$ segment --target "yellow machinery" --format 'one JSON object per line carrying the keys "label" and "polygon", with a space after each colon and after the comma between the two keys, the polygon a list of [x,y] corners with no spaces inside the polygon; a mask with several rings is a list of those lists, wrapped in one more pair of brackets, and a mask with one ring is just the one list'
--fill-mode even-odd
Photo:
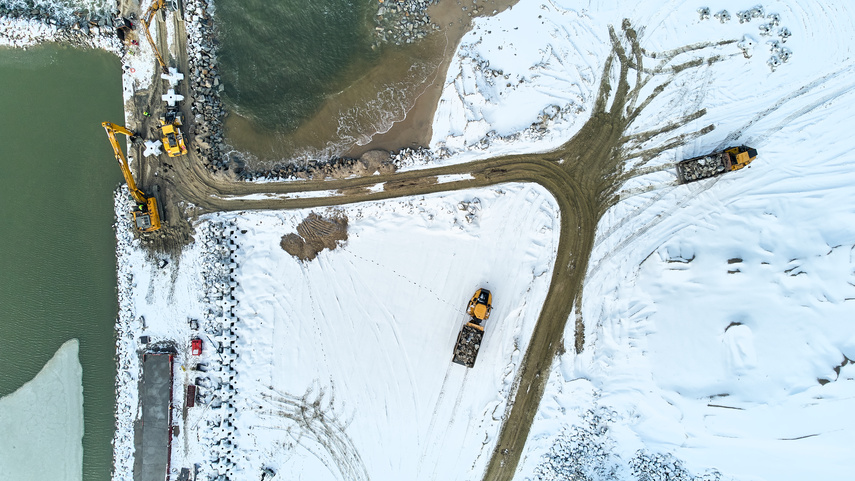
{"label": "yellow machinery", "polygon": [[[180,117],[177,111],[169,110],[166,115],[160,119],[162,139],[163,146],[166,152],[169,157],[178,157],[186,154],[187,150],[185,144],[182,134],[179,128],[181,124]],[[150,25],[156,13],[165,6],[166,0],[154,0],[141,19],[144,27],[144,32],[148,41],[151,46],[158,61],[164,73],[169,73],[168,66],[159,51],[150,33]]]}
{"label": "yellow machinery", "polygon": [[459,334],[453,350],[453,355],[452,362],[463,365],[469,368],[473,368],[481,345],[484,334],[484,327],[480,324],[489,318],[492,308],[492,296],[489,290],[481,288],[476,291],[469,303],[467,307],[467,313],[470,317],[469,321],[464,324]]}
{"label": "yellow machinery", "polygon": [[467,308],[467,313],[472,317],[478,321],[483,321],[489,318],[492,307],[492,294],[487,290],[482,288],[477,290],[470,301]]}
{"label": "yellow machinery", "polygon": [[737,147],[733,147],[725,150],[724,152],[730,155],[731,163],[730,170],[733,171],[741,169],[751,163],[757,157],[757,151],[752,148],[744,146]]}
{"label": "yellow machinery", "polygon": [[187,151],[183,136],[179,128],[182,124],[180,117],[180,111],[169,109],[165,116],[159,119],[161,127],[162,141],[165,150],[169,157],[178,157],[186,154]]}
{"label": "yellow machinery", "polygon": [[164,73],[168,73],[168,67],[156,46],[156,45],[150,33],[149,27],[155,14],[159,9],[163,8],[165,4],[165,0],[153,0],[152,4],[141,18],[144,28],[144,32],[147,39],[153,50],[158,62],[160,65]]}
{"label": "yellow machinery", "polygon": [[132,176],[128,162],[121,150],[115,135],[116,132],[126,135],[133,140],[135,134],[127,129],[109,122],[103,122],[102,125],[106,131],[113,149],[116,158],[120,166],[131,195],[135,201],[136,205],[132,212],[135,226],[139,231],[148,232],[158,231],[161,227],[161,222],[156,199],[154,196],[147,197],[142,191],[138,189]]}
{"label": "yellow machinery", "polygon": [[739,170],[749,165],[757,156],[757,151],[753,148],[742,145],[681,161],[677,163],[677,175],[680,183],[686,183],[716,176],[727,172]]}

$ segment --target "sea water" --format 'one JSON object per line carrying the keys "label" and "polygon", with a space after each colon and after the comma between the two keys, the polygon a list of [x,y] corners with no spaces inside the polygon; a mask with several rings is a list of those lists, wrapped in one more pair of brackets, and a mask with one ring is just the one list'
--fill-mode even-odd
{"label": "sea water", "polygon": [[410,45],[375,44],[374,19],[379,5],[378,0],[293,0],[289,1],[224,0],[216,2],[216,17],[219,46],[219,65],[224,87],[224,101],[231,115],[226,120],[226,142],[253,159],[270,162],[341,156],[355,146],[368,144],[374,134],[388,130],[394,121],[402,120],[428,81],[432,81],[447,45],[446,37],[439,32]]}
{"label": "sea water", "polygon": [[[123,122],[120,59],[105,52],[47,45],[26,50],[0,49],[0,197],[0,397],[6,397],[34,378],[66,341],[78,339],[84,398],[83,480],[110,480],[114,423],[115,344],[114,323],[117,315],[113,191],[123,180],[100,122]],[[54,453],[45,452],[44,462],[49,463]]]}

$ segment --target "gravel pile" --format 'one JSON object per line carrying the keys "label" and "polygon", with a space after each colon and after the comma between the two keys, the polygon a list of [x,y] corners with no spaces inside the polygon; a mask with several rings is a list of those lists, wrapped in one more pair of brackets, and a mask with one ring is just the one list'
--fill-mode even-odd
{"label": "gravel pile", "polygon": [[382,174],[393,173],[396,168],[387,152],[379,151],[371,151],[358,158],[348,158],[344,157],[334,158],[327,161],[313,160],[301,165],[290,164],[275,166],[269,169],[253,170],[243,170],[238,174],[240,179],[253,182],[271,182],[301,180],[315,180],[331,178],[345,178],[368,175],[378,172]]}
{"label": "gravel pile", "polygon": [[717,470],[709,470],[702,474],[692,474],[684,465],[682,461],[670,454],[652,453],[643,449],[639,450],[627,461],[617,453],[618,446],[612,433],[613,425],[618,419],[617,413],[601,407],[597,407],[582,414],[582,418],[573,425],[565,427],[557,437],[548,453],[542,457],[540,464],[536,467],[533,479],[537,481],[611,481],[617,479],[632,481],[720,481],[721,475]]}

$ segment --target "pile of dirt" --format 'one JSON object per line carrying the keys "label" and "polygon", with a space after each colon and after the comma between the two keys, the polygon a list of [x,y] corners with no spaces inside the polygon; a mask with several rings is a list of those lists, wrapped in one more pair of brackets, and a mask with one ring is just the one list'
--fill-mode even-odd
{"label": "pile of dirt", "polygon": [[299,259],[306,261],[311,261],[324,249],[334,250],[338,245],[340,241],[347,241],[348,219],[342,213],[328,218],[323,217],[313,212],[297,226],[297,233],[290,233],[283,236],[280,245],[286,252]]}

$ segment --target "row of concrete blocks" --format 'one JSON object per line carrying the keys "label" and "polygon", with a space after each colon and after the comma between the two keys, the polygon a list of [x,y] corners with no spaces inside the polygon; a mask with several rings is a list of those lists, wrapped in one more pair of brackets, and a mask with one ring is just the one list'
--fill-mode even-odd
{"label": "row of concrete blocks", "polygon": [[235,312],[238,302],[234,295],[234,290],[239,286],[233,272],[239,267],[235,260],[237,248],[237,229],[234,219],[218,223],[212,223],[209,231],[212,241],[212,257],[216,262],[210,264],[210,279],[207,275],[205,281],[207,290],[206,295],[210,306],[207,317],[206,330],[217,349],[216,357],[220,361],[208,371],[211,383],[218,386],[211,391],[211,418],[207,421],[210,427],[209,448],[208,480],[216,481],[228,481],[236,479],[236,429],[234,424],[236,412],[235,401],[237,371],[235,365],[238,358],[237,343],[239,338],[236,328],[240,321]]}

